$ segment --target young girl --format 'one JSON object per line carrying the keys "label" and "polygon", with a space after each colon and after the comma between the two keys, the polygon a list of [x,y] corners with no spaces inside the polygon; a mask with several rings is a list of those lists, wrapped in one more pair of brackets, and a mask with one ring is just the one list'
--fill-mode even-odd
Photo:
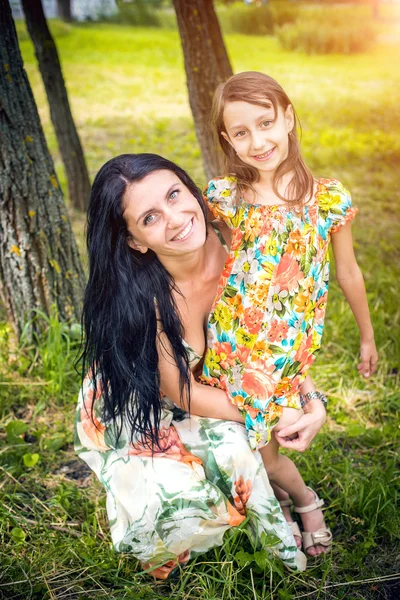
{"label": "young girl", "polygon": [[[226,159],[226,172],[231,175],[211,180],[206,193],[209,209],[232,229],[231,248],[209,321],[208,346],[202,378],[204,383],[218,386],[225,390],[244,416],[251,447],[261,449],[270,480],[288,493],[303,516],[303,548],[330,543],[330,533],[323,526],[320,501],[314,492],[306,487],[293,463],[278,453],[279,445],[271,431],[283,418],[287,422],[298,420],[296,414],[308,398],[301,398],[299,388],[320,348],[328,291],[329,269],[328,245],[331,239],[336,265],[336,276],[354,314],[360,331],[361,361],[357,369],[366,378],[376,369],[377,357],[363,279],[353,252],[350,222],[358,211],[352,207],[350,195],[338,180],[315,179],[301,158],[296,129],[296,115],[289,98],[279,84],[267,75],[256,72],[245,72],[232,77],[216,91],[213,108],[215,130]],[[313,519],[320,522],[321,530],[311,529]],[[283,434],[289,434],[296,427],[288,427]]]}

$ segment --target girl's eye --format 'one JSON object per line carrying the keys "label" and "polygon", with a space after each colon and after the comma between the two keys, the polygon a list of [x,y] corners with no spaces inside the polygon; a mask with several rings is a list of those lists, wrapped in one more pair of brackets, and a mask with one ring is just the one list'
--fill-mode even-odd
{"label": "girl's eye", "polygon": [[235,136],[236,137],[243,137],[243,134],[244,136],[246,132],[244,131],[240,131],[236,133]]}
{"label": "girl's eye", "polygon": [[178,195],[179,191],[178,189],[172,191],[169,197],[171,200],[175,199]]}
{"label": "girl's eye", "polygon": [[270,120],[267,120],[263,122],[262,125],[262,126],[267,127],[268,127],[274,122]]}
{"label": "girl's eye", "polygon": [[143,222],[145,226],[149,224],[152,223],[156,215],[150,214],[145,217]]}

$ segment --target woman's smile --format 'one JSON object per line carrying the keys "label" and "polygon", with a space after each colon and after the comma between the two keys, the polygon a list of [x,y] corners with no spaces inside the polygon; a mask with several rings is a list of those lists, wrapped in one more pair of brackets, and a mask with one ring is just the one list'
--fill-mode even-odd
{"label": "woman's smile", "polygon": [[162,170],[151,173],[142,180],[131,185],[124,196],[125,206],[124,217],[132,237],[129,243],[132,248],[144,253],[149,249],[153,250],[159,257],[163,255],[179,255],[197,250],[204,245],[206,233],[206,226],[204,216],[200,204],[175,174],[167,170]]}
{"label": "woman's smile", "polygon": [[189,222],[179,234],[174,237],[173,237],[171,241],[176,241],[180,242],[184,241],[193,233],[194,225],[194,217],[192,217],[192,218]]}

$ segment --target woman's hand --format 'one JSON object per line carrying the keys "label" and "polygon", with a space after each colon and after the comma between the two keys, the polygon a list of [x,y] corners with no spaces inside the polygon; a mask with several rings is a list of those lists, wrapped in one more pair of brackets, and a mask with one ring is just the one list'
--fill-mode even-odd
{"label": "woman's hand", "polygon": [[[326,411],[321,399],[315,398],[307,403],[304,407],[304,413],[296,423],[284,428],[278,432],[275,432],[275,436],[280,446],[301,452],[305,451],[326,421]],[[289,439],[288,436],[297,435],[296,439]]]}

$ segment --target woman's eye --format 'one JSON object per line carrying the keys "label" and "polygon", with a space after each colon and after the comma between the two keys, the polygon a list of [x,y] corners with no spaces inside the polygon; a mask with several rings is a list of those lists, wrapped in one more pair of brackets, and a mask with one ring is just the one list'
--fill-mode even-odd
{"label": "woman's eye", "polygon": [[270,120],[266,120],[268,121],[264,121],[262,124],[262,126],[267,127],[268,127],[274,122]]}
{"label": "woman's eye", "polygon": [[244,131],[240,131],[236,133],[235,136],[236,137],[243,137],[243,134],[244,136],[246,132]]}
{"label": "woman's eye", "polygon": [[170,195],[169,198],[172,200],[176,198],[178,196],[179,190],[175,189],[177,190],[173,190]]}
{"label": "woman's eye", "polygon": [[152,214],[148,214],[144,219],[144,225],[147,225],[154,221],[155,216]]}

